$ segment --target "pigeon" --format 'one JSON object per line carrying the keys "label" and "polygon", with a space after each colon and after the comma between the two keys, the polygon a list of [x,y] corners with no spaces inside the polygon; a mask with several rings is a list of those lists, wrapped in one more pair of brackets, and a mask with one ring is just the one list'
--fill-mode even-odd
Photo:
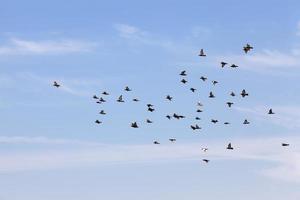
{"label": "pigeon", "polygon": [[94,122],[98,124],[103,123],[101,121],[97,120]]}
{"label": "pigeon", "polygon": [[174,118],[179,119],[185,118],[185,116],[179,115],[175,113],[173,115]]}
{"label": "pigeon", "polygon": [[247,43],[246,46],[243,47],[243,49],[246,54],[252,49],[253,49],[253,47]]}
{"label": "pigeon", "polygon": [[211,92],[209,94],[209,98],[215,98],[214,94]]}
{"label": "pigeon", "polygon": [[219,121],[215,119],[212,119],[211,122],[215,124]]}
{"label": "pigeon", "polygon": [[226,149],[231,150],[233,150],[234,149],[231,144],[232,143],[229,143]]}
{"label": "pigeon", "polygon": [[202,128],[200,127],[196,124],[195,126],[192,125],[190,126],[192,130],[197,130]]}
{"label": "pigeon", "polygon": [[194,88],[190,88],[191,91],[194,92],[197,90]]}
{"label": "pigeon", "polygon": [[244,88],[241,93],[241,95],[244,99],[245,96],[249,96],[249,95]]}
{"label": "pigeon", "polygon": [[268,114],[275,114],[272,109],[269,109]]}
{"label": "pigeon", "polygon": [[171,117],[170,115],[166,115],[166,116],[170,121]]}
{"label": "pigeon", "polygon": [[105,111],[103,110],[102,109],[99,113],[99,114],[106,115]]}
{"label": "pigeon", "polygon": [[227,107],[230,107],[235,103],[231,102],[230,102],[225,103],[229,106]]}
{"label": "pigeon", "polygon": [[203,110],[199,109],[198,108],[196,112],[203,112]]}
{"label": "pigeon", "polygon": [[234,92],[231,92],[230,95],[232,96],[236,96]]}
{"label": "pigeon", "polygon": [[166,98],[167,100],[172,101],[172,99],[172,98],[174,98],[169,95],[167,95]]}
{"label": "pigeon", "polygon": [[148,119],[145,121],[148,123],[152,123],[154,122]]}
{"label": "pigeon", "polygon": [[184,71],[181,71],[180,76],[187,76],[185,69]]}
{"label": "pigeon", "polygon": [[203,49],[201,49],[199,55],[198,56],[206,57],[205,56],[207,55],[205,54]]}
{"label": "pigeon", "polygon": [[99,99],[99,96],[98,98],[95,94],[93,97],[95,99]]}
{"label": "pigeon", "polygon": [[202,159],[203,162],[207,163],[211,160],[206,159]]}
{"label": "pigeon", "polygon": [[133,101],[138,102],[139,100],[140,99],[134,98]]}
{"label": "pigeon", "polygon": [[219,82],[214,80],[212,81],[213,85],[215,85]]}
{"label": "pigeon", "polygon": [[229,125],[231,123],[227,122],[224,122],[225,125]]}
{"label": "pigeon", "polygon": [[243,123],[243,124],[248,125],[246,124],[250,124],[250,123],[246,118]]}
{"label": "pigeon", "polygon": [[221,62],[221,67],[224,68],[226,64],[229,64],[225,62]]}
{"label": "pigeon", "polygon": [[131,127],[134,128],[139,128],[137,124],[137,122],[133,122],[132,124],[131,122]]}
{"label": "pigeon", "polygon": [[123,99],[123,97],[124,96],[120,95],[117,100],[117,102],[125,102]]}
{"label": "pigeon", "polygon": [[127,85],[124,90],[127,91],[131,91],[131,90]]}
{"label": "pigeon", "polygon": [[170,138],[169,141],[172,142],[176,142],[176,139],[174,138]]}
{"label": "pigeon", "polygon": [[109,95],[109,93],[105,91],[101,93],[104,95]]}
{"label": "pigeon", "polygon": [[201,118],[197,117],[195,117],[195,120],[201,120]]}
{"label": "pigeon", "polygon": [[238,66],[234,64],[233,64],[229,67],[233,68],[237,68]]}
{"label": "pigeon", "polygon": [[202,148],[200,149],[204,152],[208,151],[208,148]]}
{"label": "pigeon", "polygon": [[60,86],[60,84],[59,84],[55,81],[54,80],[53,85],[54,87],[59,88]]}
{"label": "pigeon", "polygon": [[208,79],[206,77],[202,76],[199,78],[203,81],[206,81]]}
{"label": "pigeon", "polygon": [[151,107],[148,107],[148,111],[152,112],[156,110],[155,109]]}
{"label": "pigeon", "polygon": [[282,143],[282,146],[289,146],[289,144],[287,143]]}
{"label": "pigeon", "polygon": [[153,144],[161,144],[157,141],[154,141]]}
{"label": "pigeon", "polygon": [[186,84],[188,82],[184,79],[183,79],[180,81],[184,84]]}

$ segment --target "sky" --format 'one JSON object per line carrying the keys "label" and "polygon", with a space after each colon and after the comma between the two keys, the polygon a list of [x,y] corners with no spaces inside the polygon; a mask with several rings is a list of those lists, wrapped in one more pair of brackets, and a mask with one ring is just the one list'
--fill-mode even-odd
{"label": "sky", "polygon": [[[296,200],[300,199],[300,99],[298,82],[300,77],[300,1],[273,1],[201,0],[173,1],[167,0],[139,1],[135,0],[119,1],[60,1],[56,0],[48,1],[0,1],[0,122],[0,200],[72,200],[100,199],[113,200],[123,199],[168,200],[195,199],[218,200],[283,199]],[[96,104],[93,95],[101,96],[102,91],[110,92],[106,103]],[[184,120],[168,120],[165,115],[175,113],[186,115]],[[239,94],[243,88],[250,94],[247,98],[229,96],[231,90]],[[186,70],[188,83],[183,86],[179,72]],[[237,64],[239,68],[220,67],[220,61]],[[255,48],[246,55],[242,49],[248,42]],[[155,113],[147,112],[146,103],[155,104]],[[203,104],[204,113],[196,113],[198,100]],[[197,123],[203,128],[194,132],[188,127]],[[198,57],[199,51],[202,47],[208,56]],[[134,129],[129,126],[135,120],[141,128]],[[234,146],[234,151],[225,150],[229,141]],[[115,102],[119,95],[123,95],[125,103]],[[59,81],[61,88],[52,87],[53,81]],[[226,105],[227,100],[235,103],[230,110]],[[164,98],[168,94],[174,97],[170,103]],[[210,91],[217,96],[213,99],[207,98]],[[169,143],[168,138],[177,138],[176,143]],[[271,107],[276,115],[266,114]],[[100,126],[94,123],[97,118],[103,122]],[[220,123],[212,124],[210,119],[218,119]],[[124,92],[125,86],[129,86],[133,91]],[[250,125],[243,125],[244,119],[249,119]],[[99,115],[99,110],[105,110],[106,116]],[[147,118],[152,120],[154,124],[145,124]],[[281,146],[282,142],[291,144],[286,148]],[[201,75],[209,79],[205,82],[200,80]],[[195,93],[190,92],[190,86],[197,89]],[[132,98],[138,98],[141,102],[132,102]],[[201,159],[209,159],[210,163],[204,163]],[[193,119],[197,116],[202,119],[198,122]],[[224,121],[230,121],[230,125],[224,126]],[[204,147],[208,148],[207,153],[200,150]],[[156,139],[161,145],[152,144]],[[214,86],[212,80],[220,82]]]}

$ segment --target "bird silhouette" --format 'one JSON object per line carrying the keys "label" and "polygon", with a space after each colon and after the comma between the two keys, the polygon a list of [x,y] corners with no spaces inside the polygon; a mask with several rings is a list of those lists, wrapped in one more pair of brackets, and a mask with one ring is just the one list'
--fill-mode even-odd
{"label": "bird silhouette", "polygon": [[269,109],[268,114],[275,114],[272,109]]}
{"label": "bird silhouette", "polygon": [[245,96],[249,96],[249,95],[244,88],[241,93],[241,95],[244,99]]}
{"label": "bird silhouette", "polygon": [[176,114],[175,112],[173,115],[174,118],[179,119],[185,118],[185,116]]}
{"label": "bird silhouette", "polygon": [[104,95],[109,95],[109,93],[105,91],[101,93]]}
{"label": "bird silhouette", "polygon": [[197,106],[202,106],[204,105],[200,102],[197,102]]}
{"label": "bird silhouette", "polygon": [[249,44],[247,43],[243,48],[243,49],[246,54],[251,50],[254,48]]}
{"label": "bird silhouette", "polygon": [[127,91],[131,91],[131,90],[127,85],[124,90]]}
{"label": "bird silhouette", "polygon": [[202,76],[199,78],[203,81],[206,81],[208,79],[206,77]]}
{"label": "bird silhouette", "polygon": [[166,115],[166,119],[167,117],[170,121],[171,117],[170,115]]}
{"label": "bird silhouette", "polygon": [[133,99],[134,102],[138,102],[140,100],[136,98]]}
{"label": "bird silhouette", "polygon": [[208,148],[202,148],[200,149],[204,152],[208,151]]}
{"label": "bird silhouette", "polygon": [[219,82],[214,80],[212,81],[213,85],[215,85]]}
{"label": "bird silhouette", "polygon": [[282,143],[282,146],[289,146],[291,144],[286,143]]}
{"label": "bird silhouette", "polygon": [[229,125],[231,123],[227,122],[224,122],[225,125]]}
{"label": "bird silhouette", "polygon": [[233,68],[237,68],[238,66],[234,64],[233,64],[229,67]]}
{"label": "bird silhouette", "polygon": [[152,112],[156,110],[155,109],[151,107],[148,107],[148,111]]}
{"label": "bird silhouette", "polygon": [[231,150],[233,150],[234,149],[231,144],[232,143],[229,143],[226,149]]}
{"label": "bird silhouette", "polygon": [[184,84],[188,83],[187,82],[187,80],[183,79],[180,81]]}
{"label": "bird silhouette", "polygon": [[95,120],[95,123],[99,124],[102,123],[101,121],[97,120]]}
{"label": "bird silhouette", "polygon": [[195,120],[201,120],[201,118],[197,117],[195,117]]}
{"label": "bird silhouette", "polygon": [[194,88],[190,88],[191,91],[194,92],[197,90]]}
{"label": "bird silhouette", "polygon": [[219,121],[215,119],[212,119],[211,122],[215,124]]}
{"label": "bird silhouette", "polygon": [[209,94],[209,98],[215,98],[214,94],[211,92]]}
{"label": "bird silhouette", "polygon": [[139,125],[138,127],[137,122],[133,122],[132,124],[131,122],[131,127],[134,128],[139,128]]}
{"label": "bird silhouette", "polygon": [[199,109],[198,108],[196,112],[203,112],[203,110]]}
{"label": "bird silhouette", "polygon": [[202,159],[203,162],[207,163],[211,160],[206,159]]}
{"label": "bird silhouette", "polygon": [[59,88],[60,86],[60,84],[59,84],[55,81],[54,80],[53,85],[54,87]]}
{"label": "bird silhouette", "polygon": [[227,107],[230,107],[235,103],[231,102],[230,102],[225,103],[229,106]]}
{"label": "bird silhouette", "polygon": [[148,123],[152,123],[154,122],[148,119],[145,121]]}
{"label": "bird silhouette", "polygon": [[154,141],[153,144],[161,144],[157,141]]}
{"label": "bird silhouette", "polygon": [[221,67],[224,68],[225,66],[225,65],[229,64],[225,62],[221,62]]}
{"label": "bird silhouette", "polygon": [[99,114],[106,115],[105,111],[103,110],[102,109],[99,113]]}
{"label": "bird silhouette", "polygon": [[124,96],[120,95],[117,100],[117,102],[125,102],[123,99],[123,97]]}
{"label": "bird silhouette", "polygon": [[235,96],[236,96],[234,92],[231,92],[230,95],[234,97]]}
{"label": "bird silhouette", "polygon": [[198,130],[202,128],[200,127],[196,124],[197,125],[192,125],[190,126],[192,130]]}
{"label": "bird silhouette", "polygon": [[199,55],[200,56],[205,57],[207,55],[205,54],[203,49],[201,49]]}
{"label": "bird silhouette", "polygon": [[149,104],[147,104],[147,107],[153,107],[155,105]]}
{"label": "bird silhouette", "polygon": [[99,97],[95,95],[92,97],[95,99],[99,99]]}
{"label": "bird silhouette", "polygon": [[181,71],[180,76],[187,76],[185,69],[184,71]]}
{"label": "bird silhouette", "polygon": [[250,124],[250,123],[246,118],[243,123],[243,124],[248,125],[246,124]]}
{"label": "bird silhouette", "polygon": [[166,98],[167,100],[172,101],[173,97],[172,97],[169,95],[167,95]]}
{"label": "bird silhouette", "polygon": [[100,96],[99,102],[103,103],[107,101],[101,97]]}
{"label": "bird silhouette", "polygon": [[172,142],[176,142],[176,139],[174,138],[170,138],[169,141]]}

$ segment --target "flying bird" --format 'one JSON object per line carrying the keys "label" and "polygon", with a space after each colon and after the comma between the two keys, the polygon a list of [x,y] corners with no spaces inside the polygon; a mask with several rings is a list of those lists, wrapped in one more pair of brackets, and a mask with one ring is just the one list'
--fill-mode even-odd
{"label": "flying bird", "polygon": [[249,44],[247,42],[246,46],[243,47],[243,49],[246,54],[251,50],[254,48]]}
{"label": "flying bird", "polygon": [[225,65],[229,64],[225,62],[221,62],[221,67],[224,68],[225,66]]}
{"label": "flying bird", "polygon": [[209,98],[215,98],[214,94],[211,92],[209,94]]}
{"label": "flying bird", "polygon": [[232,96],[236,96],[234,92],[231,92],[230,95]]}
{"label": "flying bird", "polygon": [[198,108],[196,112],[203,112],[203,110],[199,109]]}
{"label": "flying bird", "polygon": [[194,92],[197,90],[194,88],[190,88],[191,91]]}
{"label": "flying bird", "polygon": [[214,80],[212,81],[213,85],[215,85],[219,82]]}
{"label": "flying bird", "polygon": [[172,99],[172,98],[174,98],[169,95],[167,95],[166,98],[167,100],[172,101]]}
{"label": "flying bird", "polygon": [[249,95],[244,88],[241,93],[241,95],[244,99],[245,96],[249,96]]}
{"label": "flying bird", "polygon": [[105,111],[103,110],[102,109],[99,113],[99,114],[106,115]]}
{"label": "flying bird", "polygon": [[140,99],[134,98],[133,101],[138,102],[139,100]]}
{"label": "flying bird", "polygon": [[201,120],[201,118],[197,117],[195,117],[195,120]]}
{"label": "flying bird", "polygon": [[148,123],[152,123],[154,122],[148,119],[145,121]]}
{"label": "flying bird", "polygon": [[282,146],[289,146],[289,144],[287,143],[282,143]]}
{"label": "flying bird", "polygon": [[161,144],[157,141],[154,141],[153,144]]}
{"label": "flying bird", "polygon": [[181,71],[180,76],[187,76],[185,69],[184,71]]}
{"label": "flying bird", "polygon": [[131,90],[127,85],[124,90],[127,91],[131,91]]}
{"label": "flying bird", "polygon": [[226,149],[231,150],[233,150],[234,149],[231,144],[232,143],[229,143]]}
{"label": "flying bird", "polygon": [[199,78],[203,81],[206,81],[208,79],[206,77],[202,76]]}
{"label": "flying bird", "polygon": [[120,95],[117,100],[117,102],[125,102],[123,99],[123,97],[124,96]]}
{"label": "flying bird", "polygon": [[151,107],[148,107],[148,111],[152,112],[156,110],[155,109]]}
{"label": "flying bird", "polygon": [[206,57],[205,56],[207,55],[205,54],[203,49],[201,49],[199,55],[198,56]]}
{"label": "flying bird", "polygon": [[202,106],[204,105],[200,102],[197,102],[197,106]]}
{"label": "flying bird", "polygon": [[200,127],[196,124],[197,125],[192,125],[190,126],[192,130],[197,130],[202,128]]}
{"label": "flying bird", "polygon": [[137,124],[137,122],[133,122],[132,124],[131,122],[131,127],[134,128],[139,128]]}
{"label": "flying bird", "polygon": [[99,97],[95,95],[92,97],[95,99],[99,99]]}
{"label": "flying bird", "polygon": [[184,84],[186,84],[188,82],[184,79],[183,79],[180,81]]}
{"label": "flying bird", "polygon": [[60,86],[60,84],[59,84],[55,81],[54,80],[53,85],[54,87],[59,88]]}
{"label": "flying bird", "polygon": [[100,96],[99,102],[103,103],[107,101],[101,97]]}
{"label": "flying bird", "polygon": [[215,119],[212,119],[211,122],[215,124],[219,121]]}
{"label": "flying bird", "polygon": [[233,68],[237,68],[238,66],[234,64],[233,64],[229,67]]}
{"label": "flying bird", "polygon": [[170,138],[169,141],[172,142],[176,142],[176,139],[174,138]]}
{"label": "flying bird", "polygon": [[170,115],[166,115],[166,119],[167,117],[170,121],[171,117]]}
{"label": "flying bird", "polygon": [[155,105],[149,104],[147,104],[147,107],[153,107]]}
{"label": "flying bird", "polygon": [[229,106],[227,107],[230,107],[235,103],[231,102],[230,102],[225,103]]}
{"label": "flying bird", "polygon": [[250,123],[246,118],[243,123],[243,124],[248,125],[246,124],[250,124]]}
{"label": "flying bird", "polygon": [[109,93],[105,91],[101,93],[104,95],[109,95]]}
{"label": "flying bird", "polygon": [[173,115],[174,118],[179,119],[185,118],[185,116],[176,114],[175,112]]}
{"label": "flying bird", "polygon": [[206,159],[202,159],[203,162],[207,163],[211,160]]}
{"label": "flying bird", "polygon": [[95,123],[99,124],[102,123],[101,121],[97,120],[95,120]]}
{"label": "flying bird", "polygon": [[268,114],[275,114],[272,109],[269,109]]}
{"label": "flying bird", "polygon": [[229,125],[231,123],[227,122],[224,122],[225,125]]}
{"label": "flying bird", "polygon": [[204,152],[208,151],[208,148],[202,148],[200,149]]}

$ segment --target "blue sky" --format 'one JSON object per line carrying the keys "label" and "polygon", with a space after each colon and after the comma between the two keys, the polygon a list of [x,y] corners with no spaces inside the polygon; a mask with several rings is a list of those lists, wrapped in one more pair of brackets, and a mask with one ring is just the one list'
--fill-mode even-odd
{"label": "blue sky", "polygon": [[[224,199],[281,199],[298,200],[300,196],[300,144],[299,140],[300,116],[299,74],[300,70],[300,25],[299,2],[295,1],[173,1],[52,1],[1,1],[0,16],[0,113],[0,199],[57,200],[72,199],[77,200],[101,198],[109,200],[126,199],[205,199],[209,200]],[[91,98],[95,94],[99,95],[104,90],[110,93],[105,104],[99,105]],[[180,121],[168,120],[163,116],[175,112],[185,114],[188,118]],[[251,96],[245,98],[228,96],[230,91],[238,93],[245,88]],[[203,129],[195,133],[188,127],[196,123],[194,116],[201,117],[200,125]],[[238,69],[220,68],[219,64],[222,60],[239,65]],[[188,72],[188,85],[181,85],[179,74],[182,69]],[[242,48],[248,42],[255,47],[249,54],[245,55]],[[197,100],[204,104],[204,112],[200,114],[195,113]],[[209,122],[214,117],[221,122],[230,121],[231,125],[226,127],[221,123],[213,125]],[[154,104],[157,112],[151,113],[146,111],[146,103]],[[120,94],[124,94],[125,104],[119,104],[115,101]],[[197,56],[201,48],[205,49],[208,57],[202,58]],[[224,150],[230,141],[236,149],[231,152]],[[51,86],[55,79],[63,86],[57,89]],[[167,93],[174,97],[172,104],[164,99]],[[225,101],[234,101],[233,109],[226,108]],[[129,127],[136,120],[141,127],[136,130]],[[282,141],[292,144],[289,148],[281,148]],[[248,127],[242,124],[245,117],[252,123]],[[216,94],[215,100],[207,97],[211,90]],[[174,145],[168,142],[170,136],[178,139]],[[273,108],[275,115],[267,116],[268,108]],[[108,116],[101,116],[97,113],[104,108]],[[123,92],[126,85],[133,89],[130,93]],[[150,125],[144,123],[147,117],[155,122]],[[208,76],[208,82],[201,82],[200,76]],[[203,157],[212,160],[209,164],[202,163]],[[100,126],[93,123],[97,119],[104,121]],[[198,89],[194,94],[189,91],[190,86]],[[153,140],[159,140],[162,145],[152,145]],[[136,97],[142,100],[137,103],[129,101]],[[210,148],[206,153],[201,151],[201,146]],[[219,82],[215,87],[211,83],[212,79]]]}

